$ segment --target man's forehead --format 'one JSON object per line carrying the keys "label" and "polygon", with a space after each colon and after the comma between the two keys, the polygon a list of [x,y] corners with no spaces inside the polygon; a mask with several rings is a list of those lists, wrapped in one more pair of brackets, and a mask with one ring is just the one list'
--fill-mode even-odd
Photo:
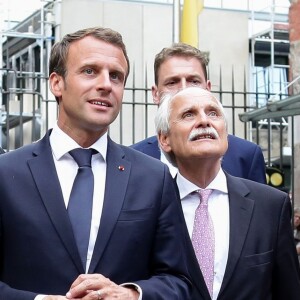
{"label": "man's forehead", "polygon": [[166,58],[165,59],[163,62],[164,63],[168,62],[172,60],[173,61],[187,61],[194,60],[200,63],[200,62],[196,57],[188,55],[184,55],[177,54],[170,56]]}
{"label": "man's forehead", "polygon": [[195,68],[198,68],[199,72],[203,72],[203,69],[201,64],[199,60],[196,58],[192,56],[175,56],[168,57],[162,62],[160,66],[159,71],[165,67],[170,67],[170,65],[174,66],[183,66],[187,65],[192,66]]}
{"label": "man's forehead", "polygon": [[219,101],[208,91],[204,89],[195,87],[190,87],[183,89],[173,96],[173,100],[176,100],[177,98],[180,100],[189,100],[195,102],[200,102],[198,103],[205,102],[211,102],[219,106]]}
{"label": "man's forehead", "polygon": [[178,113],[191,110],[208,109],[207,108],[211,109],[212,108],[215,110],[220,110],[219,106],[215,101],[208,97],[201,97],[201,98],[197,96],[177,96],[179,97],[174,97],[174,98],[171,102],[171,110],[175,109],[177,113]]}

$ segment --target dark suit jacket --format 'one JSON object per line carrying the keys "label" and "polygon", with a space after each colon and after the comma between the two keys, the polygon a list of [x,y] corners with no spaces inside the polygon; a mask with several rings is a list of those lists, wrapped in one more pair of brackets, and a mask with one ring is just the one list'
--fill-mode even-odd
{"label": "dark suit jacket", "polygon": [[[229,197],[230,225],[229,251],[226,269],[218,300],[299,300],[300,294],[300,272],[293,237],[291,222],[291,209],[290,200],[287,194],[268,186],[226,174]],[[195,255],[191,256],[189,270],[195,287],[192,299],[197,300],[201,299],[211,300],[208,292]]]}
{"label": "dark suit jacket", "polygon": [[[143,293],[143,299],[163,300],[168,299],[189,299],[190,285],[186,262],[188,254],[185,243],[186,228],[182,211],[175,184],[166,166],[158,161],[134,150],[114,143],[109,139],[108,144],[106,185],[102,216],[89,273],[100,273],[117,283],[134,282],[141,286]],[[37,293],[64,295],[78,275],[84,272],[64,202],[50,147],[48,133],[43,139],[33,144],[18,149],[1,156],[0,165],[0,300],[33,300]]]}
{"label": "dark suit jacket", "polygon": [[[228,149],[223,158],[222,163],[222,167],[225,171],[234,176],[240,177],[252,180],[257,182],[266,183],[266,175],[264,158],[260,147],[253,143],[243,139],[236,137],[232,135],[228,135]],[[158,145],[158,141],[156,135],[146,139],[131,146],[133,148],[137,150],[155,158],[160,159],[160,150]]]}

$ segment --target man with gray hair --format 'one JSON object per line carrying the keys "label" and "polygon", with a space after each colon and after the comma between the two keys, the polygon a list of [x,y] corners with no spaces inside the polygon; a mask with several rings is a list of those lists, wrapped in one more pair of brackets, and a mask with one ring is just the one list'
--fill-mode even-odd
{"label": "man with gray hair", "polygon": [[210,92],[198,87],[190,87],[173,94],[167,94],[160,105],[155,120],[156,129],[160,146],[171,163],[178,168],[177,182],[186,223],[193,245],[195,256],[191,257],[189,269],[195,286],[193,300],[201,299],[236,300],[248,299],[263,300],[279,299],[298,300],[300,293],[300,272],[295,249],[291,224],[291,206],[288,194],[263,184],[230,175],[221,168],[221,160],[228,147],[226,119],[222,105]]}

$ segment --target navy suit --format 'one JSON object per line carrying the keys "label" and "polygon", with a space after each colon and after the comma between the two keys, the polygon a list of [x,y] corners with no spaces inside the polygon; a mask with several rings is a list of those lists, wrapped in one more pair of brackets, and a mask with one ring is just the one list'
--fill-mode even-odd
{"label": "navy suit", "polygon": [[[229,251],[227,264],[219,295],[217,300],[299,300],[300,294],[300,274],[299,265],[294,244],[291,222],[291,207],[290,200],[287,194],[271,187],[258,183],[226,174],[229,200],[230,226]],[[192,300],[211,300],[198,264],[195,254],[190,257],[190,273],[195,287]]]}
{"label": "navy suit", "polygon": [[[166,299],[189,299],[190,283],[186,264],[187,260],[186,229],[183,215],[177,193],[176,186],[166,166],[160,162],[134,150],[114,143],[108,139],[106,184],[103,208],[99,230],[90,266],[89,273],[100,273],[118,284],[129,282],[137,283],[143,289],[143,299],[161,300]],[[0,300],[33,300],[37,293],[64,295],[78,275],[84,273],[64,201],[53,159],[49,140],[50,130],[43,139],[35,143],[1,155],[0,164]]]}
{"label": "navy suit", "polygon": [[[240,177],[252,180],[257,182],[266,183],[266,179],[265,164],[263,155],[260,147],[253,143],[243,139],[236,137],[233,135],[228,135],[228,149],[223,158],[222,163],[222,167],[225,171],[234,176]],[[157,136],[153,136],[130,146],[137,150],[155,158],[160,159],[160,150],[158,144]]]}

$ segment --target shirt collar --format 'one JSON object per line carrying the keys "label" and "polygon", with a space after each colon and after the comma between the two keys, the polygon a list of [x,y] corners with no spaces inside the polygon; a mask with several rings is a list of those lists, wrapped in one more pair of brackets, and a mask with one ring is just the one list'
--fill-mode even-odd
{"label": "shirt collar", "polygon": [[[184,177],[178,172],[176,180],[180,194],[180,199],[182,199],[196,190],[197,190],[201,189],[196,185],[188,180]],[[212,182],[208,185],[206,189],[210,189],[217,190],[228,195],[227,180],[224,172],[221,167],[217,175]]]}
{"label": "shirt collar", "polygon": [[[50,138],[50,143],[52,150],[54,156],[56,160],[58,160],[70,151],[76,148],[83,148],[78,144],[69,136],[63,131],[59,128],[57,124],[55,124],[51,133]],[[92,148],[96,150],[101,154],[102,158],[106,161],[107,146],[108,141],[107,136],[107,132],[102,136],[92,145],[88,148]]]}

